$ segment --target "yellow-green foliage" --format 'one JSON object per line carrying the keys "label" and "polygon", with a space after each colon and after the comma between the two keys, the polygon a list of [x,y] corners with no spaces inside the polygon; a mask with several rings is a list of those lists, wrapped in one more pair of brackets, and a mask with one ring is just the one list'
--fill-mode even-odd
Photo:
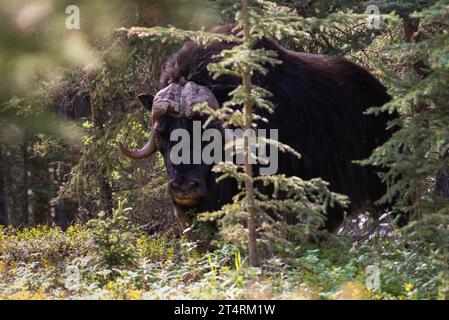
{"label": "yellow-green foliage", "polygon": [[62,261],[78,256],[87,254],[87,248],[89,247],[90,235],[85,226],[79,225],[69,227],[64,233],[60,228],[44,226],[39,226],[34,228],[16,229],[0,227],[0,252],[1,260],[5,263],[13,264],[26,263],[38,263],[45,267],[56,267]]}
{"label": "yellow-green foliage", "polygon": [[[389,241],[376,239],[354,246],[350,241],[318,246],[310,244],[287,248],[264,262],[260,268],[249,268],[247,257],[236,246],[228,245],[206,254],[198,252],[193,244],[181,239],[169,239],[163,236],[149,235],[139,232],[124,218],[115,217],[92,221],[88,227],[79,225],[74,226],[65,231],[52,227],[39,227],[32,229],[17,230],[0,228],[0,299],[177,299],[181,298],[198,299],[412,299],[434,298],[446,299],[448,294],[447,257],[431,247],[426,249],[408,238],[409,248],[405,249],[402,238],[398,235]],[[373,264],[380,265],[381,290],[369,291],[365,286],[365,268]],[[102,242],[105,235],[106,231],[111,233],[108,241]],[[120,245],[113,240],[120,234]]]}

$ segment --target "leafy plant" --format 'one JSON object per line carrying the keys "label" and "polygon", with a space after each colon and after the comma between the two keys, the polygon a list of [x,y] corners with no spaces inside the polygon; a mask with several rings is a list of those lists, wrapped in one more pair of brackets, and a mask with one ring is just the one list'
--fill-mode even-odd
{"label": "leafy plant", "polygon": [[137,240],[137,234],[132,230],[133,226],[123,214],[130,209],[124,207],[126,203],[125,199],[118,202],[118,207],[114,209],[111,218],[107,218],[104,213],[100,213],[98,219],[93,219],[88,222],[88,226],[92,229],[94,247],[99,257],[101,263],[107,268],[112,270],[119,267],[132,267],[136,265],[137,261],[137,255],[135,249],[135,244]]}

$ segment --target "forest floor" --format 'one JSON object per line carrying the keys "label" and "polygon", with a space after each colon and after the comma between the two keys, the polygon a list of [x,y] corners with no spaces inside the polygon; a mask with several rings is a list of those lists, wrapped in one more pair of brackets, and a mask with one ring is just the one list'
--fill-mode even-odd
{"label": "forest floor", "polygon": [[[339,236],[321,245],[306,244],[290,247],[266,260],[260,268],[249,268],[245,254],[235,246],[225,245],[219,249],[205,254],[197,252],[193,244],[183,239],[172,239],[159,235],[149,235],[139,231],[123,216],[110,219],[98,219],[82,225],[74,225],[63,231],[56,227],[37,227],[18,230],[11,228],[0,228],[0,299],[239,299],[434,299],[447,297],[447,266],[439,264],[432,252],[420,255],[412,245],[405,246],[399,238],[375,238],[354,243],[349,237]],[[367,289],[367,278],[375,274],[372,267],[379,268],[378,289],[371,290]]]}

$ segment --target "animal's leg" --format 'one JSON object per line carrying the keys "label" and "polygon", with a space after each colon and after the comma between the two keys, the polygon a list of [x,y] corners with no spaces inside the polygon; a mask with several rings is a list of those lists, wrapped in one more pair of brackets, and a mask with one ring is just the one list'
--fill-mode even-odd
{"label": "animal's leg", "polygon": [[345,215],[345,209],[340,206],[338,204],[334,207],[328,209],[327,214],[327,219],[323,228],[331,233],[332,233],[336,232],[341,225],[344,219]]}
{"label": "animal's leg", "polygon": [[192,227],[192,221],[183,210],[175,206],[174,211],[177,219],[181,225],[184,234],[188,240],[193,242],[197,242],[197,251],[202,252],[210,251],[216,249],[215,247],[211,245],[209,241],[206,241],[193,232]]}
{"label": "animal's leg", "polygon": [[193,233],[192,228],[191,230],[192,225],[192,221],[182,209],[178,208],[175,205],[174,212],[177,219],[181,225],[182,230],[188,240],[193,241],[197,240]]}

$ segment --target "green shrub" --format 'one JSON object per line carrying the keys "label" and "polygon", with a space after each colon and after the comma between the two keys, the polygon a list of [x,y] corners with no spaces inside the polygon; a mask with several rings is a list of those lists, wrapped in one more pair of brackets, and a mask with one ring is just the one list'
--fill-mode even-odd
{"label": "green shrub", "polygon": [[137,263],[138,256],[136,249],[137,233],[133,231],[133,224],[122,214],[128,210],[124,208],[125,201],[119,201],[118,208],[113,210],[112,217],[107,217],[103,212],[99,214],[99,218],[91,220],[87,224],[92,233],[95,251],[99,258],[101,263],[106,267],[110,269],[125,267],[134,267]]}

